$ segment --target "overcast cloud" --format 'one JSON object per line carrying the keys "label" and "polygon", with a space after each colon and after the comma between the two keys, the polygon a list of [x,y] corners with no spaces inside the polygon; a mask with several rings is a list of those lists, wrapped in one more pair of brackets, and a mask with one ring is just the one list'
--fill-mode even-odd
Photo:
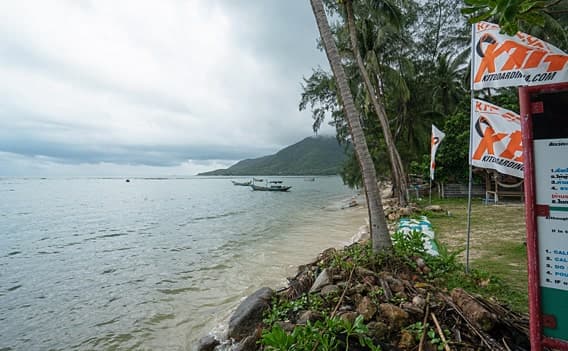
{"label": "overcast cloud", "polygon": [[276,0],[106,1],[0,1],[0,144],[0,176],[13,175],[185,175],[226,166],[240,159],[266,155],[312,134],[310,113],[298,111],[301,78],[310,74],[316,65],[328,66],[324,55],[316,49],[317,30],[308,0]]}

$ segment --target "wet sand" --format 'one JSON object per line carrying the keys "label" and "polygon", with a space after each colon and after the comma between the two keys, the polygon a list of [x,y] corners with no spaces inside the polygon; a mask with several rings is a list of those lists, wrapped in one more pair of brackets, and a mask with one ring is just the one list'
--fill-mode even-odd
{"label": "wet sand", "polygon": [[349,202],[349,198],[340,204],[333,205],[321,212],[320,217],[304,219],[296,225],[290,226],[288,234],[277,240],[258,242],[243,253],[242,259],[233,263],[230,271],[223,274],[224,278],[208,292],[207,303],[211,304],[215,300],[220,301],[216,313],[213,307],[211,313],[197,317],[202,320],[195,325],[189,337],[189,345],[194,345],[199,338],[210,332],[220,338],[224,337],[227,322],[232,312],[244,298],[261,287],[267,286],[275,289],[286,286],[286,278],[295,274],[298,266],[314,260],[319,253],[330,247],[341,248],[351,243],[367,220],[367,209],[361,203],[361,198],[358,206],[341,209],[343,205]]}

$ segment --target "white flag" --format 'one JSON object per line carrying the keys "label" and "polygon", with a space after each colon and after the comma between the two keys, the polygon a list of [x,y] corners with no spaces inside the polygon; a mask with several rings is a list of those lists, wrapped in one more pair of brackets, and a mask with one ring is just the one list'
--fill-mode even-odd
{"label": "white flag", "polygon": [[474,37],[472,50],[473,54],[474,68],[472,75],[474,90],[478,90],[486,88],[495,88],[513,86],[529,86],[568,82],[568,55],[561,50],[546,42],[524,33],[519,32],[514,36],[505,35],[500,33],[500,27],[496,24],[485,22],[474,23]]}
{"label": "white flag", "polygon": [[472,145],[470,159],[471,165],[482,168],[493,169],[503,174],[511,175],[519,178],[523,178],[523,160],[521,128],[519,115],[511,111],[478,99],[474,99],[471,123],[470,133],[472,133]]}
{"label": "white flag", "polygon": [[435,156],[439,145],[445,136],[445,133],[444,133],[438,129],[435,125],[432,125],[431,148],[430,174],[430,178],[434,181],[435,161]]}

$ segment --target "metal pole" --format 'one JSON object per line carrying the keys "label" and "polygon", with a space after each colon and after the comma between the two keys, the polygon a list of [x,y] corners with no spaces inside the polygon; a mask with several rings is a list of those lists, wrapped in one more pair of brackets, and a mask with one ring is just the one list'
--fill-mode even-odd
{"label": "metal pole", "polygon": [[466,233],[467,231],[466,248],[466,263],[465,272],[469,274],[470,252],[471,227],[471,219],[472,197],[472,166],[470,163],[469,168],[469,174],[468,195],[467,218],[467,228]]}
{"label": "metal pole", "polygon": [[472,196],[472,161],[471,157],[472,153],[472,143],[473,135],[471,127],[475,107],[474,102],[474,86],[475,64],[475,24],[472,24],[471,45],[471,59],[470,82],[470,97],[471,101],[470,106],[470,127],[469,150],[468,159],[469,157],[469,172],[468,195],[467,218],[467,227],[466,231],[467,235],[466,242],[466,261],[465,272],[469,274],[470,266],[470,250],[471,228],[471,218]]}
{"label": "metal pole", "polygon": [[432,178],[430,178],[429,187],[429,203],[431,206],[432,202],[432,196],[431,192],[432,182]]}

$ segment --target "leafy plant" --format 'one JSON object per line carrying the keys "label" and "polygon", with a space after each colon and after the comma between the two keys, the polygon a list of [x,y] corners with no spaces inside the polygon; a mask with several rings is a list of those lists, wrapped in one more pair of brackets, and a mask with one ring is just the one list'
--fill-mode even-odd
{"label": "leafy plant", "polygon": [[271,326],[277,321],[288,319],[292,314],[301,310],[312,310],[326,312],[328,308],[324,306],[324,301],[320,295],[303,294],[303,295],[296,299],[292,300],[288,300],[283,298],[275,297],[272,299],[271,308],[265,313],[263,321],[266,325]]}
{"label": "leafy plant", "polygon": [[502,29],[502,31],[510,35],[514,35],[519,30],[519,23],[524,22],[539,26],[543,26],[545,22],[545,10],[547,6],[547,1],[536,0],[464,0],[467,6],[462,11],[463,14],[471,16],[469,20],[472,23],[488,20],[496,18]]}
{"label": "leafy plant", "polygon": [[463,265],[458,262],[458,257],[465,249],[458,250],[454,251],[450,251],[447,246],[435,239],[434,241],[438,249],[438,256],[431,256],[426,259],[427,263],[434,273],[435,275],[443,273],[455,271],[463,269]]}
{"label": "leafy plant", "polygon": [[416,341],[420,340],[425,328],[429,327],[428,323],[424,324],[421,322],[416,322],[406,327],[405,329],[411,333],[415,337]]}
{"label": "leafy plant", "polygon": [[382,288],[378,287],[370,291],[368,295],[371,300],[376,304],[378,304],[382,301],[380,301],[380,297],[384,295],[384,291]]}
{"label": "leafy plant", "polygon": [[397,231],[392,235],[393,243],[393,247],[396,254],[404,256],[423,255],[426,253],[423,242],[423,234],[419,231],[413,231],[407,234],[401,231]]}
{"label": "leafy plant", "polygon": [[327,267],[340,269],[344,271],[350,271],[354,267],[368,267],[374,265],[376,262],[376,256],[373,254],[371,244],[368,242],[364,244],[354,244],[334,254]]}
{"label": "leafy plant", "polygon": [[[427,333],[427,335],[431,344],[435,345],[437,348],[437,350],[444,350],[445,346],[444,342],[434,329],[430,328]],[[444,332],[446,339],[450,336],[450,332],[446,329],[442,332]]]}
{"label": "leafy plant", "polygon": [[280,350],[285,351],[289,350],[294,345],[295,341],[295,336],[289,335],[278,325],[274,325],[269,331],[262,334],[262,344],[266,346],[265,350]]}
{"label": "leafy plant", "polygon": [[260,343],[265,346],[265,350],[272,350],[276,351],[283,350],[311,351],[317,346],[318,350],[330,351],[339,350],[349,350],[351,341],[356,341],[360,346],[364,346],[368,348],[372,351],[380,351],[380,346],[375,346],[372,340],[367,334],[368,329],[363,320],[362,316],[358,316],[352,324],[350,321],[336,317],[332,318],[327,317],[322,321],[318,321],[314,323],[308,322],[303,326],[296,326],[290,334],[286,334],[279,325],[275,325],[269,330],[264,330]]}
{"label": "leafy plant", "polygon": [[[421,322],[417,322],[404,328],[408,331],[414,336],[416,341],[420,341],[421,337],[426,329],[426,335],[429,341],[433,345],[435,345],[438,350],[443,350],[445,345],[443,341],[432,327],[428,323],[424,324]],[[445,328],[444,333],[447,339],[450,337],[451,333]]]}

